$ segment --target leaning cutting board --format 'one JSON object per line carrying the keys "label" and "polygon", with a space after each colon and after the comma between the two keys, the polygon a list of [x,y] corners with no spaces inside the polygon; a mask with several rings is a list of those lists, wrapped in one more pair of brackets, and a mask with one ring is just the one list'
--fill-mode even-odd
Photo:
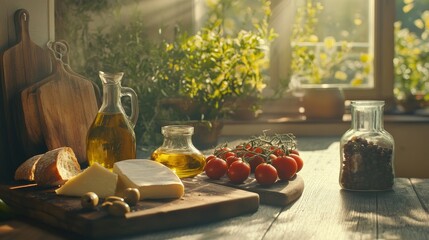
{"label": "leaning cutting board", "polygon": [[98,107],[96,97],[93,86],[89,81],[66,71],[62,62],[57,59],[55,75],[48,78],[54,78],[37,88],[38,106],[43,135],[46,145],[49,150],[64,146],[72,147],[80,163],[86,162],[86,135],[98,111]]}
{"label": "leaning cutting board", "polygon": [[86,77],[79,74],[72,69],[70,65],[70,61],[69,57],[70,51],[70,47],[67,41],[63,40],[59,40],[52,43],[53,45],[53,50],[59,53],[61,56],[62,61],[64,65],[65,70],[69,72],[71,74],[73,74],[83,79],[88,81],[93,85],[94,91],[95,92],[98,106],[100,107],[102,103],[102,94],[99,87],[95,82],[88,79]]}
{"label": "leaning cutting board", "polygon": [[[58,74],[53,74],[48,77],[22,90],[21,95],[21,113],[20,132],[20,138],[28,157],[47,151],[43,134],[38,106],[37,91],[39,87],[56,78]],[[48,42],[48,47],[51,51],[52,60],[60,56],[63,63],[64,68],[67,72],[91,83],[95,91],[98,108],[101,103],[101,94],[98,85],[73,71],[68,63],[69,61],[69,46],[67,42],[63,40],[52,42]],[[58,64],[54,63],[54,67]]]}
{"label": "leaning cutting board", "polygon": [[1,54],[2,72],[2,89],[4,109],[4,114],[6,120],[9,142],[13,143],[15,151],[11,151],[13,161],[12,168],[16,168],[24,159],[20,159],[21,157],[20,147],[15,145],[18,141],[16,137],[15,127],[13,115],[13,111],[18,103],[20,90],[34,83],[39,81],[47,76],[51,73],[51,64],[48,51],[40,47],[31,40],[29,33],[29,24],[30,16],[28,11],[24,9],[20,9],[15,12],[15,26],[17,38],[17,44],[7,50]]}
{"label": "leaning cutting board", "polygon": [[20,114],[20,120],[18,123],[20,131],[20,139],[25,151],[27,156],[33,156],[47,151],[42,131],[38,107],[37,95],[36,92],[38,88],[45,83],[50,81],[54,79],[55,74],[43,80],[33,84],[21,91],[21,102],[20,109],[21,111],[17,114]]}
{"label": "leaning cutting board", "polygon": [[0,184],[0,198],[10,206],[19,210],[25,215],[46,224],[89,237],[116,237],[131,234],[149,232],[196,225],[228,218],[257,211],[259,204],[259,198],[257,194],[193,179],[184,179],[185,194],[181,199],[165,200],[140,201],[137,206],[133,207],[131,212],[122,217],[109,216],[105,210],[87,211],[82,210],[79,198],[57,196],[52,189],[42,190],[35,187],[5,186]]}
{"label": "leaning cutting board", "polygon": [[260,203],[263,204],[282,207],[288,205],[298,199],[302,195],[304,188],[304,182],[301,176],[297,175],[292,179],[288,181],[278,181],[270,186],[262,186],[258,184],[255,178],[251,176],[243,183],[239,184],[235,184],[229,181],[225,176],[218,180],[213,180],[209,178],[203,173],[198,176],[199,179],[204,181],[226,186],[234,188],[240,189],[252,192],[259,194],[260,198]]}

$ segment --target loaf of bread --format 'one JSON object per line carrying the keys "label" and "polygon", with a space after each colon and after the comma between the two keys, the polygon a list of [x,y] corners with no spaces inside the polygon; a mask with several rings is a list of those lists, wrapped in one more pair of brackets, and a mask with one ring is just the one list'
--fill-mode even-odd
{"label": "loaf of bread", "polygon": [[36,165],[34,175],[34,179],[39,186],[55,186],[64,184],[67,180],[75,176],[81,172],[80,166],[73,151],[70,147],[62,147],[47,152],[41,157]]}
{"label": "loaf of bread", "polygon": [[30,158],[20,165],[15,172],[15,177],[14,175],[15,180],[19,180],[34,181],[34,174],[36,166],[36,165],[43,154],[38,154],[40,155],[36,155]]}

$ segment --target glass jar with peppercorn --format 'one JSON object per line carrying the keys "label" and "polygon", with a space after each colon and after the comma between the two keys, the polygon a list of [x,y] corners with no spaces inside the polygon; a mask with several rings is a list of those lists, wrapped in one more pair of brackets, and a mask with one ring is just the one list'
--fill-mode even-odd
{"label": "glass jar with peppercorn", "polygon": [[394,140],[391,134],[384,129],[383,122],[383,111],[384,101],[351,101],[351,110],[352,118],[351,127],[342,137],[340,143],[340,172],[339,181],[342,188],[347,190],[362,191],[379,191],[392,189],[394,182]]}

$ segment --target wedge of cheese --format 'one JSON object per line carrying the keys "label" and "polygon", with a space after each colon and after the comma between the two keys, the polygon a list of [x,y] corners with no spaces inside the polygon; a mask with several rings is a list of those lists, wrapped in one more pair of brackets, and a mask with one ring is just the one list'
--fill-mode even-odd
{"label": "wedge of cheese", "polygon": [[61,187],[55,190],[58,195],[75,196],[81,197],[88,192],[95,192],[98,196],[102,198],[115,195],[118,179],[118,175],[110,171],[99,164],[95,163],[87,168],[81,173],[70,179]]}
{"label": "wedge of cheese", "polygon": [[177,175],[167,167],[157,162],[146,159],[134,159],[116,162],[113,167],[113,172],[118,174],[118,193],[127,188],[138,188],[140,192],[140,199],[154,199],[177,198],[183,197],[184,192],[184,185]]}

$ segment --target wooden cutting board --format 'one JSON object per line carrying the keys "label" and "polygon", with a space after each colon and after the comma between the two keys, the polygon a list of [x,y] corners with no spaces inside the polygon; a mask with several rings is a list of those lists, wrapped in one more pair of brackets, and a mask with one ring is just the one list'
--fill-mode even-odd
{"label": "wooden cutting board", "polygon": [[[37,91],[39,87],[50,81],[54,80],[57,76],[57,74],[53,74],[48,77],[24,89],[21,93],[21,115],[22,113],[20,124],[20,138],[28,157],[30,157],[47,151],[47,149],[43,134],[38,106]],[[49,43],[53,52],[51,55],[54,60],[56,55],[60,55],[63,62],[64,69],[70,74],[78,77],[91,83],[94,89],[95,95],[96,93],[97,106],[100,107],[101,101],[101,93],[99,87],[92,81],[86,79],[85,77],[78,74],[73,71],[68,63],[69,61],[69,46],[67,42],[63,40]],[[57,71],[56,68],[53,72]]]}
{"label": "wooden cutting board", "polygon": [[138,205],[132,208],[132,212],[123,217],[117,217],[109,216],[105,210],[87,211],[82,210],[79,198],[57,196],[53,189],[39,189],[33,186],[27,187],[16,185],[0,185],[0,198],[9,205],[25,215],[43,223],[88,237],[117,237],[131,234],[149,232],[196,225],[215,221],[257,211],[259,204],[259,196],[254,193],[197,180],[196,178],[183,180],[185,187],[185,194],[181,199],[165,200],[140,201]]}
{"label": "wooden cutting board", "polygon": [[80,163],[86,162],[86,138],[87,132],[93,121],[98,111],[98,107],[96,97],[93,86],[89,81],[67,71],[61,61],[57,60],[57,66],[54,76],[50,76],[51,80],[38,87],[37,92],[38,106],[43,135],[46,145],[49,150],[64,146],[72,147]]}
{"label": "wooden cutting board", "polygon": [[20,139],[25,152],[28,157],[36,155],[48,151],[43,137],[43,133],[41,128],[41,124],[38,107],[36,89],[37,91],[38,87],[49,81],[53,80],[55,75],[51,75],[51,77],[46,78],[43,80],[33,84],[25,89],[21,92],[21,103],[20,110],[21,108],[19,125],[20,131]]}
{"label": "wooden cutting board", "polygon": [[200,180],[209,182],[230,187],[244,190],[257,193],[260,197],[260,203],[263,204],[282,207],[288,205],[298,199],[302,195],[304,188],[304,181],[300,175],[296,175],[292,180],[286,181],[278,181],[270,186],[263,186],[259,185],[252,174],[244,183],[240,184],[235,184],[229,181],[227,177],[223,177],[219,180],[213,180],[209,178],[204,174],[200,174],[198,177]]}
{"label": "wooden cutting board", "polygon": [[13,112],[19,102],[19,95],[21,90],[30,85],[41,80],[50,74],[51,70],[51,64],[48,51],[40,47],[31,40],[29,33],[29,24],[30,16],[28,11],[24,9],[20,9],[15,12],[15,24],[17,39],[17,44],[3,52],[1,55],[2,71],[2,82],[4,113],[8,134],[8,142],[15,146],[11,150],[11,155],[9,159],[13,159],[11,172],[24,160],[17,138],[13,116],[15,113]]}

